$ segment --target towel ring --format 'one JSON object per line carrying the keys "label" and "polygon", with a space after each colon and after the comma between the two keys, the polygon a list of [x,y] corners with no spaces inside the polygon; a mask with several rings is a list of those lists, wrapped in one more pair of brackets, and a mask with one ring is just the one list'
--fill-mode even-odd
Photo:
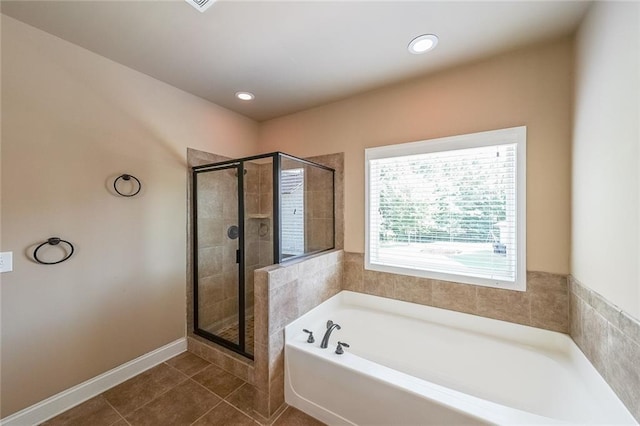
{"label": "towel ring", "polygon": [[[46,265],[50,265],[57,264],[63,262],[67,260],[72,256],[74,252],[74,248],[73,244],[68,241],[62,239],[58,237],[51,237],[46,241],[36,247],[33,254],[34,258],[38,263]],[[39,249],[48,244],[51,245],[57,245],[60,243],[65,243],[70,247],[70,251],[67,256],[62,259],[58,261],[52,262],[46,262],[39,259],[37,255]]]}
{"label": "towel ring", "polygon": [[[132,197],[136,195],[140,192],[142,187],[141,183],[139,179],[132,175],[126,174],[122,174],[115,179],[113,185],[115,191],[120,195],[124,197]],[[130,194],[125,194],[119,191],[117,187],[117,184],[120,179],[125,180],[123,181],[128,181],[132,179],[136,181],[138,186],[137,190],[134,192]]]}

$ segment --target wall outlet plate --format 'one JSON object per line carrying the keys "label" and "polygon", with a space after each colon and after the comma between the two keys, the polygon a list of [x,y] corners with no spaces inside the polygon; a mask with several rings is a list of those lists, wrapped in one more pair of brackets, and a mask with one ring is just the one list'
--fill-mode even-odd
{"label": "wall outlet plate", "polygon": [[13,271],[13,261],[12,257],[13,253],[11,252],[4,252],[0,253],[0,273],[5,272],[9,272]]}

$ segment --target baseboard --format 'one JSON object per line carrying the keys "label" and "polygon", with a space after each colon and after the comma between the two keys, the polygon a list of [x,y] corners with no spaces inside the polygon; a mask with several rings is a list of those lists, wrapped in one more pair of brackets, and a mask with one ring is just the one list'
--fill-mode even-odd
{"label": "baseboard", "polygon": [[15,426],[36,425],[49,419],[113,387],[187,350],[187,343],[186,338],[181,338],[95,377],[64,391],[0,420],[0,426]]}

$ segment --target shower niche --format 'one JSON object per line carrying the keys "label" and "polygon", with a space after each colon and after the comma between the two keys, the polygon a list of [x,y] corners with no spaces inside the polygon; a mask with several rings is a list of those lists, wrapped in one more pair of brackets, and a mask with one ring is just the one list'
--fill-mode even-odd
{"label": "shower niche", "polygon": [[254,294],[253,271],[263,267],[288,261],[335,248],[334,185],[334,170],[325,166],[278,152],[192,167],[193,303],[194,333],[252,359],[254,351]]}

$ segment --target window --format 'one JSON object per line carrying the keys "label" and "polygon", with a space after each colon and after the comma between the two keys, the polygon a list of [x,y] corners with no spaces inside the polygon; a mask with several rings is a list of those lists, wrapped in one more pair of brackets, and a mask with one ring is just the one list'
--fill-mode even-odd
{"label": "window", "polygon": [[512,128],[369,149],[365,150],[366,190],[366,235],[365,268],[373,270],[524,291],[526,287],[525,242],[525,177],[526,127]]}
{"label": "window", "polygon": [[304,236],[305,232],[304,227],[304,170],[301,168],[281,170],[281,204],[282,252],[284,256],[292,256],[304,254]]}

